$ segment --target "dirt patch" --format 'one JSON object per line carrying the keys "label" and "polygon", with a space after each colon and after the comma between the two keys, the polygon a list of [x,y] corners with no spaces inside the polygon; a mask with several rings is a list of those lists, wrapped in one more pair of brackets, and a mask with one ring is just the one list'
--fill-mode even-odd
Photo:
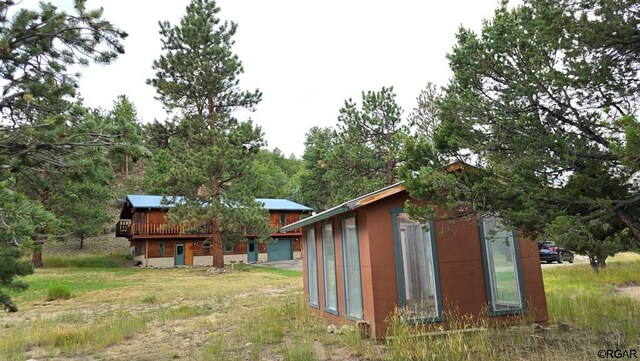
{"label": "dirt patch", "polygon": [[618,292],[622,295],[635,298],[640,300],[640,286],[635,285],[633,286],[628,286],[620,287],[618,288]]}
{"label": "dirt patch", "polygon": [[205,273],[205,275],[210,276],[216,276],[222,274],[228,274],[233,273],[236,271],[225,268],[215,268],[211,267],[210,269],[209,267]]}

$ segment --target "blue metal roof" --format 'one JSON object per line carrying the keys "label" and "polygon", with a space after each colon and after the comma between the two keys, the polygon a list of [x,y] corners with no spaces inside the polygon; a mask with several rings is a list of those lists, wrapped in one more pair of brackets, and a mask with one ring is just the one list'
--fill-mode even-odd
{"label": "blue metal roof", "polygon": [[285,199],[256,198],[256,201],[264,204],[263,208],[271,210],[285,210],[306,211],[312,211],[313,209],[289,200]]}
{"label": "blue metal roof", "polygon": [[131,203],[133,208],[169,208],[174,207],[174,203],[179,203],[183,201],[183,197],[176,197],[170,196],[164,197],[166,200],[165,204],[162,203],[163,196],[151,195],[127,195],[127,200]]}
{"label": "blue metal roof", "polygon": [[[174,203],[181,203],[184,199],[183,197],[177,197],[169,196],[165,197],[167,205],[162,203],[163,196],[153,195],[127,195],[127,199],[131,204],[133,208],[169,208],[174,207]],[[284,199],[256,198],[256,201],[262,203],[264,208],[270,210],[283,210],[306,211],[312,211],[312,209],[292,201]]]}

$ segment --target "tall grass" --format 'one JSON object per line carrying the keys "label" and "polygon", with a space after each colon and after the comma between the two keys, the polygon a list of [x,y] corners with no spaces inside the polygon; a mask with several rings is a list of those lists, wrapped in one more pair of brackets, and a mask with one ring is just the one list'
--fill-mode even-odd
{"label": "tall grass", "polygon": [[135,333],[143,331],[147,327],[145,318],[126,315],[122,315],[114,318],[97,320],[93,322],[63,324],[54,318],[37,320],[28,326],[22,326],[9,329],[0,338],[0,355],[6,355],[10,359],[19,359],[24,351],[34,347],[40,347],[52,353],[56,350],[66,353],[74,353],[82,351],[94,351],[117,343]]}
{"label": "tall grass", "polygon": [[238,323],[238,327],[228,338],[226,334],[215,334],[204,348],[202,358],[206,360],[218,360],[235,359],[224,352],[232,353],[237,356],[244,355],[242,359],[256,360],[271,359],[274,354],[281,355],[286,360],[315,360],[319,358],[314,351],[314,341],[323,340],[326,335],[324,321],[309,313],[305,304],[300,294],[271,297],[268,303],[261,302],[259,306],[252,308],[249,315]]}
{"label": "tall grass", "polygon": [[[617,287],[628,285],[640,285],[640,259],[626,257],[624,262],[610,262],[607,269],[594,274],[588,265],[549,268],[544,270],[544,279],[549,319],[549,324],[545,332],[535,332],[524,317],[521,326],[503,327],[490,327],[485,323],[461,319],[455,321],[451,329],[476,328],[480,326],[485,330],[474,332],[444,332],[419,335],[421,330],[406,324],[396,315],[391,320],[386,359],[391,360],[507,360],[515,359],[564,360],[597,358],[597,351],[601,349],[622,349],[640,346],[640,299],[619,295]],[[557,328],[560,323],[566,324],[561,328]]]}
{"label": "tall grass", "polygon": [[421,327],[408,324],[398,312],[389,318],[390,327],[387,341],[388,349],[387,360],[473,360],[494,358],[487,320],[480,320],[455,314],[444,315],[449,321],[450,330],[446,330],[440,327],[428,325]]}
{"label": "tall grass", "polygon": [[50,286],[47,291],[47,300],[50,301],[60,299],[70,299],[72,295],[70,290],[68,286],[64,285],[56,284],[51,286]]}
{"label": "tall grass", "polygon": [[546,270],[544,274],[549,317],[550,323],[558,323],[565,322],[579,329],[584,330],[603,341],[602,346],[620,347],[626,345],[640,345],[640,299],[619,295],[617,288],[630,285],[640,285],[640,260],[622,262],[610,262],[605,270],[601,270],[597,273],[591,271],[588,266],[578,266]]}
{"label": "tall grass", "polygon": [[131,259],[130,255],[124,254],[111,254],[109,255],[85,255],[63,256],[50,256],[45,258],[45,266],[53,268],[118,268],[126,266],[127,262]]}
{"label": "tall grass", "polygon": [[96,351],[118,343],[133,335],[147,330],[151,322],[164,323],[179,319],[185,319],[201,315],[207,312],[204,308],[187,305],[181,305],[177,307],[169,307],[154,309],[140,315],[132,315],[127,312],[121,313],[111,317],[107,316],[92,319],[86,315],[70,313],[55,317],[41,318],[26,324],[9,328],[0,333],[0,361],[6,354],[8,359],[21,359],[22,352],[36,347],[46,350],[51,354],[58,352],[72,354],[89,351]]}
{"label": "tall grass", "polygon": [[[287,277],[301,277],[303,273],[297,270],[280,269],[244,264],[234,264],[233,267],[234,270],[242,272],[247,272],[258,273],[269,274]],[[227,266],[225,267],[231,268],[231,266]]]}
{"label": "tall grass", "polygon": [[[182,349],[169,350],[166,354],[187,359],[208,360],[250,360],[273,359],[296,360],[332,359],[397,360],[505,360],[518,359],[555,360],[596,359],[598,349],[637,348],[640,344],[640,300],[620,295],[617,287],[640,284],[640,259],[625,257],[624,261],[611,260],[607,269],[596,274],[587,266],[569,265],[543,269],[550,324],[544,332],[535,332],[523,315],[522,326],[492,327],[487,322],[453,315],[444,315],[453,323],[452,328],[466,329],[466,332],[446,332],[436,324],[422,330],[408,325],[398,317],[391,319],[390,336],[386,343],[360,339],[357,332],[345,331],[340,335],[326,333],[327,322],[308,310],[301,291],[300,272],[269,269],[251,266],[236,266],[241,272],[211,276],[201,269],[161,270],[143,270],[127,268],[46,268],[26,278],[32,287],[17,298],[23,314],[20,318],[6,316],[4,325],[0,322],[0,359],[12,360],[62,358],[82,359],[88,355],[106,351],[106,356],[124,340],[152,329],[172,328],[176,320],[193,318],[176,329],[207,336],[204,344],[192,343],[193,354],[182,355]],[[41,304],[52,285],[66,285],[74,296],[70,301]],[[559,323],[568,323],[568,327],[558,328]]]}

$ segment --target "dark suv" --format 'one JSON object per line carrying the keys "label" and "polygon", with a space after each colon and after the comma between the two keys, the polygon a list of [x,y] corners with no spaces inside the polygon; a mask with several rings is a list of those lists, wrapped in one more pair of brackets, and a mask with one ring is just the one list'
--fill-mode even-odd
{"label": "dark suv", "polygon": [[574,259],[574,255],[571,251],[558,247],[554,242],[548,241],[538,243],[540,261],[550,263],[554,262],[563,263],[564,259],[570,263],[573,263]]}

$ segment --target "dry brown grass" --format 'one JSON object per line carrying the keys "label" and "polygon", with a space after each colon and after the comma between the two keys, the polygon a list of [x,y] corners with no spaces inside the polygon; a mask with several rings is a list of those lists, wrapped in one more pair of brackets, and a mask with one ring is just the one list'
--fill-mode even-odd
{"label": "dry brown grass", "polygon": [[302,277],[290,277],[268,272],[236,272],[211,276],[204,268],[155,270],[135,269],[112,273],[107,270],[86,270],[92,280],[107,284],[116,279],[121,284],[119,288],[91,290],[70,286],[75,297],[68,300],[47,301],[37,296],[48,280],[55,279],[57,283],[71,282],[75,275],[66,273],[67,269],[41,269],[27,279],[32,285],[32,290],[16,296],[21,311],[15,314],[0,314],[0,359],[25,359],[29,358],[59,360],[85,359],[159,360],[180,357],[191,359],[205,359],[202,350],[212,335],[232,332],[246,323],[264,308],[300,295]]}
{"label": "dry brown grass", "polygon": [[[640,341],[636,320],[640,315],[640,300],[618,294],[617,288],[638,284],[640,271],[639,255],[627,254],[613,260],[606,271],[594,275],[587,265],[548,269],[544,273],[551,326],[546,333],[536,334],[527,326],[504,329],[489,329],[485,332],[420,338],[411,335],[412,330],[400,325],[394,329],[395,341],[383,344],[360,340],[353,332],[341,335],[326,334],[324,321],[309,314],[303,301],[301,273],[253,267],[241,268],[235,272],[212,275],[204,268],[180,269],[145,269],[131,268],[97,269],[64,268],[39,270],[26,281],[32,286],[26,293],[14,295],[21,310],[16,314],[0,313],[0,360],[155,360],[183,359],[188,360],[385,360],[450,359],[516,359],[565,360],[594,358],[599,348],[636,348]],[[72,296],[69,300],[46,301],[47,289],[52,285],[63,285],[71,290]],[[569,331],[561,331],[555,325],[565,321],[571,326]]]}

